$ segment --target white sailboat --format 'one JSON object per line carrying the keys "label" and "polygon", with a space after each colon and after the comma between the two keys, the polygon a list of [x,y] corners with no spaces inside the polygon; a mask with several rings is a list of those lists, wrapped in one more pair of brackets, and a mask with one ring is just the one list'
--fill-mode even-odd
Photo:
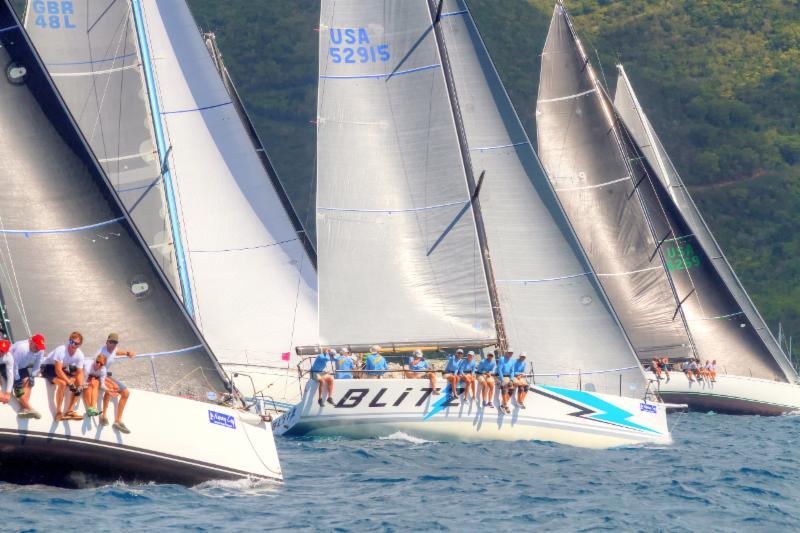
{"label": "white sailboat", "polygon": [[[531,354],[534,384],[526,410],[513,403],[511,415],[473,402],[434,395],[427,379],[336,380],[334,405],[318,405],[316,383],[307,385],[302,402],[272,423],[277,434],[375,436],[401,430],[424,438],[466,440],[545,440],[584,447],[605,447],[636,443],[671,442],[663,404],[645,399],[646,380],[633,351],[593,275],[509,101],[464,1],[393,0],[380,5],[364,0],[322,1],[318,119],[317,229],[319,262],[320,345],[355,348],[380,341],[401,351],[420,346],[514,347]],[[319,347],[300,347],[299,352],[311,353]]]}
{"label": "white sailboat", "polygon": [[288,406],[300,397],[293,346],[317,342],[316,276],[314,252],[269,164],[262,146],[254,144],[253,133],[229,79],[222,79],[184,0],[131,0],[103,3],[78,0],[71,2],[70,28],[56,31],[33,15],[39,2],[29,2],[26,25],[73,114],[139,227],[146,228],[158,223],[147,243],[166,257],[161,263],[224,369],[246,395],[271,397],[270,406]]}
{"label": "white sailboat", "polygon": [[[219,403],[198,400],[222,399],[230,384],[166,278],[143,238],[80,131],[8,1],[0,1],[0,63],[5,65],[0,83],[0,218],[0,284],[10,337],[23,340],[37,330],[44,334],[52,350],[76,328],[83,333],[86,352],[92,357],[111,329],[118,332],[123,341],[143,353],[136,359],[117,363],[113,372],[134,390],[124,415],[132,433],[126,434],[88,417],[81,421],[56,421],[52,386],[39,377],[33,390],[32,405],[42,411],[41,419],[18,418],[16,401],[0,406],[0,447],[3,451],[0,477],[11,481],[71,484],[71,472],[89,473],[101,480],[155,481],[193,483],[208,479],[249,477],[280,480],[282,475],[270,426],[258,416]],[[43,21],[54,32],[74,30],[71,2],[53,2]],[[32,3],[33,14],[42,8],[42,2]]]}
{"label": "white sailboat", "polygon": [[709,379],[691,380],[675,371],[668,382],[665,377],[659,381],[660,392],[667,401],[687,404],[693,409],[742,414],[774,415],[800,410],[800,390],[798,375],[748,295],[709,229],[641,106],[623,66],[618,64],[618,77],[614,104],[630,135],[649,164],[649,176],[657,193],[658,207],[663,210],[680,235],[680,240],[670,248],[674,267],[668,269],[675,282],[688,297],[682,306],[701,361],[717,359],[717,376],[714,382]]}

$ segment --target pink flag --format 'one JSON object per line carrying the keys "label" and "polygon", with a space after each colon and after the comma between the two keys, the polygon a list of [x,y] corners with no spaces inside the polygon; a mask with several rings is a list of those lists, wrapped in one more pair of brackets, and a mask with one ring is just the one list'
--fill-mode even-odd
{"label": "pink flag", "polygon": [[282,361],[290,361],[290,352],[285,352],[283,353],[282,354]]}

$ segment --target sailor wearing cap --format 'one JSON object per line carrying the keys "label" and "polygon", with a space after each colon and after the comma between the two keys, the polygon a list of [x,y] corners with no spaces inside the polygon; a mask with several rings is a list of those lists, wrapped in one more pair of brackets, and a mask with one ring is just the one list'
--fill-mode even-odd
{"label": "sailor wearing cap", "polygon": [[475,374],[476,364],[474,351],[469,351],[464,360],[462,360],[459,371],[461,378],[465,385],[465,390],[464,399],[466,400],[470,398],[470,392],[472,400],[476,400],[475,389]]}
{"label": "sailor wearing cap", "polygon": [[502,359],[497,362],[497,373],[502,393],[502,401],[501,410],[508,414],[511,412],[508,404],[513,386],[514,370],[514,366],[515,362],[512,359],[513,351],[508,349]]}
{"label": "sailor wearing cap", "polygon": [[112,332],[107,337],[106,343],[98,350],[96,357],[102,354],[105,358],[106,379],[100,384],[100,388],[104,389],[102,410],[100,420],[100,425],[107,425],[109,421],[107,416],[108,408],[111,397],[119,397],[116,411],[115,420],[113,427],[123,433],[131,433],[122,420],[123,412],[130,395],[130,392],[126,385],[117,377],[113,375],[112,368],[117,357],[124,356],[131,358],[135,357],[135,353],[130,350],[122,350],[118,348],[119,340],[119,334]]}
{"label": "sailor wearing cap", "polygon": [[388,370],[388,363],[380,354],[381,347],[377,345],[371,346],[371,352],[367,355],[365,369],[367,371],[365,377],[372,379],[380,379],[384,373]]}
{"label": "sailor wearing cap", "polygon": [[436,377],[434,372],[432,371],[421,350],[415,350],[413,354],[408,361],[409,370],[405,374],[407,378],[411,379],[420,378],[422,373],[425,372],[425,376],[429,379],[432,394],[437,395],[441,394],[436,387]]}
{"label": "sailor wearing cap", "polygon": [[340,355],[335,355],[335,364],[336,370],[335,375],[335,379],[353,379],[353,375],[352,372],[356,367],[354,359],[350,355],[348,348],[343,348]]}
{"label": "sailor wearing cap", "polygon": [[449,357],[446,367],[445,367],[443,376],[450,386],[450,397],[453,398],[457,397],[457,385],[459,381],[461,363],[463,359],[464,350],[460,348],[456,350],[454,355]]}
{"label": "sailor wearing cap", "polygon": [[[82,334],[76,331],[71,333],[67,343],[59,346],[47,355],[46,359],[42,363],[42,375],[56,386],[55,400],[56,410],[55,421],[68,420],[80,420],[84,418],[74,410],[83,388],[84,368],[85,357],[80,348],[83,341]],[[66,412],[62,414],[62,406],[67,386],[72,393]]]}
{"label": "sailor wearing cap", "polygon": [[332,399],[334,380],[333,374],[330,370],[329,364],[335,364],[336,358],[336,354],[335,350],[325,348],[323,352],[317,356],[312,365],[311,370],[311,379],[317,382],[318,386],[318,403],[321,408],[324,404],[324,394],[325,384],[328,388],[328,393],[327,402],[333,406],[334,402]]}
{"label": "sailor wearing cap", "polygon": [[496,369],[496,365],[493,352],[489,352],[484,359],[481,360],[476,369],[477,381],[480,384],[483,403],[483,407],[494,407],[492,401],[494,393],[494,380],[493,375]]}
{"label": "sailor wearing cap", "polygon": [[3,382],[3,386],[0,390],[0,403],[7,404],[9,403],[14,382],[14,361],[13,356],[8,352],[12,344],[7,340],[3,338],[0,342],[0,373],[2,376]]}
{"label": "sailor wearing cap", "polygon": [[41,418],[41,415],[29,404],[31,389],[34,385],[34,376],[39,373],[42,363],[46,346],[44,336],[38,333],[25,340],[21,340],[13,344],[9,350],[14,360],[14,394],[22,407],[17,416],[24,418]]}
{"label": "sailor wearing cap", "polygon": [[526,409],[524,401],[529,389],[529,386],[526,375],[526,352],[521,352],[518,357],[518,358],[514,363],[514,373],[513,382],[517,392],[517,402],[521,409]]}

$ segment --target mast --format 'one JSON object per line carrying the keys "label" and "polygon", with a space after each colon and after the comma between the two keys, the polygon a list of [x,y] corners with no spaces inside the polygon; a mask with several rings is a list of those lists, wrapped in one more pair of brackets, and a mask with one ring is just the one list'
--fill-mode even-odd
{"label": "mast", "polygon": [[155,85],[147,35],[142,15],[141,0],[131,0],[134,22],[137,35],[151,111],[152,120],[156,139],[161,171],[174,245],[178,272],[183,299],[183,303],[188,313],[193,316],[194,310],[191,289],[180,227],[178,220],[178,215],[168,158],[170,150],[166,145],[158,96]]}
{"label": "mast", "polygon": [[428,0],[430,5],[433,28],[440,57],[449,99],[455,123],[460,151],[465,171],[467,183],[471,194],[471,200],[482,258],[498,340],[498,346],[502,354],[507,351],[507,338],[504,326],[497,288],[486,236],[486,232],[480,208],[479,193],[486,172],[481,174],[476,182],[457,94],[443,33],[440,25],[444,0]]}

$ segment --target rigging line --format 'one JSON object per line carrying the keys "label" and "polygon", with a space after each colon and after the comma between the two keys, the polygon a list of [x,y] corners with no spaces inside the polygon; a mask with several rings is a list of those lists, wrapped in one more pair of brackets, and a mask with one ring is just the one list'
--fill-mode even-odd
{"label": "rigging line", "polygon": [[91,32],[91,31],[97,23],[99,23],[102,18],[106,15],[111,8],[117,1],[118,0],[112,0],[102,13],[98,16],[96,20],[88,27],[86,32],[87,34]]}
{"label": "rigging line", "polygon": [[217,108],[233,104],[232,100],[227,102],[194,108],[170,111],[162,111],[161,114],[163,116],[165,115],[180,114],[201,111]]}
{"label": "rigging line", "polygon": [[561,97],[537,100],[537,104],[542,103],[548,103],[561,101],[573,99],[581,97],[596,92],[597,88],[593,88],[583,92]]}
{"label": "rigging line", "polygon": [[[11,273],[13,276],[13,283],[4,268],[4,273],[8,279],[11,286],[13,298],[22,318],[25,329],[28,337],[32,334],[24,304],[22,293],[22,289],[17,277],[9,244],[7,235],[3,232],[3,238],[8,256]],[[0,214],[0,229],[5,229],[4,222],[2,217]]]}
{"label": "rigging line", "polygon": [[563,280],[576,278],[593,275],[591,272],[582,272],[584,273],[573,274],[562,276],[549,278],[533,279],[497,279],[496,282],[501,283],[520,283],[524,284],[546,282]]}
{"label": "rigging line", "polygon": [[731,317],[744,315],[743,311],[723,315],[711,317],[689,318],[688,321],[702,321],[717,320],[731,318]]}
{"label": "rigging line", "polygon": [[124,59],[138,55],[134,52],[120,56],[109,57],[107,58],[95,60],[77,61],[65,62],[61,62],[47,63],[46,67],[59,66],[83,65],[85,64],[95,64],[109,61],[114,62],[119,59]]}
{"label": "rigging line", "polygon": [[653,262],[652,261],[656,254],[658,254],[659,250],[661,246],[673,232],[671,228],[668,228],[667,232],[666,233],[660,240],[656,245],[653,252],[649,258],[649,262]]}
{"label": "rigging line", "polygon": [[268,244],[259,245],[247,247],[235,248],[222,249],[214,250],[189,250],[190,253],[222,253],[227,252],[246,251],[271,247],[280,245],[292,242],[299,241],[298,237],[288,239]]}
{"label": "rigging line", "polygon": [[98,159],[98,162],[103,163],[117,162],[119,161],[130,160],[138,158],[143,158],[150,155],[155,155],[155,151],[149,151],[145,152],[139,153],[123,156],[111,157],[108,158]]}
{"label": "rigging line", "polygon": [[660,265],[636,270],[624,272],[614,273],[597,273],[596,276],[601,277],[609,277],[622,276],[639,273],[655,270],[662,268],[664,268]]}
{"label": "rigging line", "polygon": [[5,33],[3,32],[11,31],[15,29],[19,29],[19,27],[18,25],[15,25],[7,27],[1,28],[0,29],[0,33]]}
{"label": "rigging line", "polygon": [[129,65],[103,70],[90,71],[86,72],[73,72],[51,73],[50,75],[55,78],[62,77],[83,77],[101,75],[109,74],[131,69],[135,69],[139,67],[138,63],[134,63]]}
{"label": "rigging line", "polygon": [[468,10],[460,10],[462,11],[457,11],[451,12],[441,13],[440,18],[455,16],[464,15],[468,13]]}
{"label": "rigging line", "polygon": [[528,143],[527,141],[518,142],[509,144],[502,145],[490,146],[471,148],[470,151],[476,151],[481,152],[514,147],[523,145],[527,145]]}
{"label": "rigging line", "polygon": [[319,79],[379,79],[399,76],[434,69],[441,67],[439,63],[425,66],[418,67],[407,70],[385,74],[363,75],[320,75]]}
{"label": "rigging line", "polygon": [[695,293],[695,289],[693,288],[679,303],[673,315],[672,320],[674,320],[681,308],[683,304],[691,295]]}
{"label": "rigging line", "polygon": [[[202,349],[205,347],[201,344],[191,346],[174,350],[159,352],[145,353],[136,355],[137,358],[143,357],[154,358],[177,355],[196,350]],[[126,356],[116,356],[114,360],[130,360],[130,358]]]}
{"label": "rigging line", "polygon": [[71,228],[49,229],[42,230],[30,229],[26,230],[18,229],[0,229],[0,233],[5,235],[12,234],[19,234],[27,236],[41,234],[57,234],[79,232],[109,225],[119,222],[124,221],[125,217],[124,216],[93,224]]}
{"label": "rigging line", "polygon": [[632,179],[629,175],[625,177],[621,178],[598,184],[576,187],[555,188],[555,191],[559,192],[562,191],[572,191],[593,189],[598,188]]}
{"label": "rigging line", "polygon": [[390,214],[399,213],[416,212],[469,204],[470,200],[465,201],[458,201],[415,208],[382,209],[369,209],[347,208],[323,207],[316,207],[318,211],[351,212],[366,213],[385,213]]}

